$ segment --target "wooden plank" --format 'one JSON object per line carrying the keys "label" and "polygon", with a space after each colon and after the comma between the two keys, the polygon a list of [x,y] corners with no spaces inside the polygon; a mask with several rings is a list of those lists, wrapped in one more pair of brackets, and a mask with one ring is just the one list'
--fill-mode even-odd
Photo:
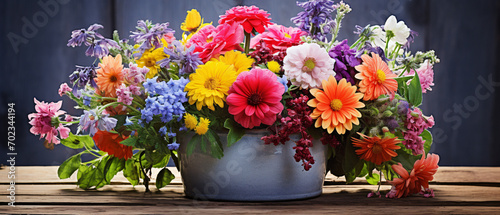
{"label": "wooden plank", "polygon": [[[462,184],[498,184],[500,187],[500,167],[440,167],[433,180],[438,183]],[[20,166],[16,168],[16,184],[48,183],[57,184],[76,184],[76,174],[67,179],[59,179],[57,175],[57,166]],[[343,184],[345,181],[344,177],[337,177],[328,173],[325,182],[332,184]],[[0,184],[8,184],[10,181],[7,176],[9,171],[6,167],[0,170]],[[112,181],[112,184],[129,184],[129,183],[122,173],[118,173]],[[176,177],[172,182],[172,184],[182,184],[180,174],[175,167],[167,167]],[[363,178],[354,180],[356,184],[367,184]],[[153,177],[157,175],[160,169],[153,169]]]}

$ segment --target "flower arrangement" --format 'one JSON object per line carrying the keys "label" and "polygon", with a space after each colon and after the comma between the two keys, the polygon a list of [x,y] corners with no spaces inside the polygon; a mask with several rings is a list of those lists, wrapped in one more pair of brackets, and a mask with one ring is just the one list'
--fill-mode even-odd
{"label": "flower arrangement", "polygon": [[[152,168],[162,168],[156,178],[156,185],[158,189],[170,183],[174,176],[165,166],[171,158],[178,166],[177,151],[180,144],[187,144],[187,155],[197,147],[216,158],[221,158],[224,154],[218,132],[228,132],[227,146],[235,144],[250,129],[266,129],[270,132],[261,138],[267,144],[279,145],[289,141],[292,134],[300,134],[300,139],[292,146],[296,153],[291,159],[301,163],[306,172],[316,163],[309,150],[313,139],[320,139],[323,144],[329,146],[327,168],[332,174],[345,177],[348,183],[359,177],[365,177],[370,184],[381,184],[382,176],[393,185],[385,197],[398,198],[421,192],[427,197],[435,195],[428,185],[438,167],[439,155],[428,154],[433,137],[427,129],[434,125],[433,117],[424,116],[419,108],[423,95],[433,87],[433,65],[439,62],[433,51],[412,53],[408,49],[417,33],[391,15],[383,25],[357,27],[358,40],[350,45],[347,40],[336,40],[343,19],[351,10],[348,4],[324,0],[312,0],[296,3],[304,10],[291,19],[297,27],[287,27],[271,22],[270,14],[254,6],[239,6],[229,9],[220,18],[217,25],[205,23],[197,9],[190,10],[180,28],[184,31],[181,38],[176,38],[168,23],[154,24],[148,21],[137,21],[137,31],[131,32],[130,40],[121,40],[115,30],[112,39],[105,38],[97,31],[104,27],[96,23],[88,28],[73,31],[67,46],[87,46],[86,56],[96,57],[97,65],[77,66],[69,78],[71,82],[60,85],[59,94],[69,96],[84,113],[80,116],[71,116],[60,110],[63,102],[51,103],[35,101],[36,113],[29,115],[32,133],[44,139],[48,147],[59,144],[82,151],[63,162],[57,172],[61,179],[70,177],[77,170],[78,186],[84,189],[99,188],[107,184],[120,170],[133,186],[139,184],[141,179],[147,190]],[[190,132],[195,136],[187,143],[177,142],[178,137]],[[77,123],[77,132],[71,133],[69,127]],[[94,159],[82,160],[84,154],[92,155]],[[380,195],[378,190],[368,196]]]}

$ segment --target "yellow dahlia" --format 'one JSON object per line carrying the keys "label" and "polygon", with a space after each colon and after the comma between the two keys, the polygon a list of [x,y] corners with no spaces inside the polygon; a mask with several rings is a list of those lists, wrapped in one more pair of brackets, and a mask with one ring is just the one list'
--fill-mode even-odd
{"label": "yellow dahlia", "polygon": [[[227,52],[222,56],[223,55],[221,55],[218,60],[225,63],[225,64],[232,65],[236,71],[237,75],[244,71],[249,71],[249,69],[252,65],[254,62],[253,58],[249,57],[245,54],[241,52],[232,50]],[[216,61],[217,59],[212,57],[211,61]]]}
{"label": "yellow dahlia", "polygon": [[197,126],[196,125],[195,132],[199,135],[204,135],[208,130],[210,122],[210,120],[206,118],[200,117],[200,121]]}
{"label": "yellow dahlia", "polygon": [[195,129],[197,124],[198,124],[198,122],[195,116],[192,115],[188,113],[187,112],[184,116],[184,119],[186,128],[191,129],[189,130],[193,130]]}
{"label": "yellow dahlia", "polygon": [[275,73],[279,73],[281,70],[281,65],[277,62],[273,60],[274,61],[271,61],[267,62],[267,66],[269,70]]}
{"label": "yellow dahlia", "polygon": [[157,75],[161,68],[157,62],[164,59],[168,57],[169,56],[164,53],[164,47],[165,47],[169,46],[165,39],[162,39],[162,47],[155,49],[153,48],[145,51],[140,58],[135,60],[138,65],[140,68],[146,66],[149,70],[150,71],[146,74],[146,78],[150,79]]}
{"label": "yellow dahlia", "polygon": [[183,90],[188,92],[189,102],[190,106],[196,103],[197,110],[201,110],[202,106],[207,106],[210,110],[215,110],[214,103],[220,107],[224,107],[224,102],[228,94],[228,90],[236,79],[237,75],[232,65],[228,65],[222,62],[216,61],[210,61],[203,65],[199,66],[195,73],[191,74],[189,77],[190,81]]}

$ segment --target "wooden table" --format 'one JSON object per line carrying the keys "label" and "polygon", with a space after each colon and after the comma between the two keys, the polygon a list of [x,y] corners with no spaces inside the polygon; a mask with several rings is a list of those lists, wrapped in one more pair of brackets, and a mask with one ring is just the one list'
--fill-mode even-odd
{"label": "wooden table", "polygon": [[[21,167],[16,167],[15,207],[7,206],[9,199],[9,183],[7,167],[0,169],[0,193],[1,213],[13,214],[18,213],[66,214],[85,213],[102,213],[121,214],[140,213],[157,214],[172,213],[176,214],[183,213],[266,213],[293,213],[302,214],[319,213],[402,214],[427,214],[434,213],[441,214],[445,213],[460,214],[500,214],[500,167],[441,167],[435,177],[435,181],[430,184],[435,192],[435,198],[424,198],[419,195],[401,199],[371,198],[365,197],[371,190],[375,190],[376,186],[369,185],[361,180],[356,180],[353,184],[345,185],[344,179],[328,175],[323,189],[323,193],[320,197],[297,201],[269,202],[229,202],[197,201],[185,198],[180,177],[174,167],[170,170],[176,174],[176,178],[169,186],[158,190],[151,184],[152,193],[145,194],[143,185],[132,187],[120,173],[113,179],[112,184],[99,189],[86,191],[75,187],[76,173],[70,179],[60,180],[57,176],[57,167]],[[383,194],[390,189],[390,185],[382,185]]]}

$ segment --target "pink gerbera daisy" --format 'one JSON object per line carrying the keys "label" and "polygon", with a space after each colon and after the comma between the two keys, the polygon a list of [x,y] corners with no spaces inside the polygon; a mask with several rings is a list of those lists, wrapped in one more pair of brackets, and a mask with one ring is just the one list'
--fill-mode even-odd
{"label": "pink gerbera daisy", "polygon": [[57,118],[61,115],[65,114],[67,112],[60,110],[62,105],[62,101],[54,103],[39,102],[35,97],[34,101],[36,105],[35,109],[38,113],[32,113],[28,115],[29,122],[32,126],[30,132],[36,135],[40,135],[42,139],[44,136],[49,143],[59,144],[61,142],[57,136],[58,132],[63,140],[69,136],[70,129],[60,124],[58,120],[54,120],[52,119]]}
{"label": "pink gerbera daisy", "polygon": [[280,113],[284,108],[281,102],[282,96],[284,92],[284,87],[278,80],[276,75],[272,72],[266,69],[259,69],[257,68],[241,73],[228,92],[228,96],[226,100],[228,105],[228,110],[230,114],[234,115],[234,120],[246,128],[252,128],[258,126],[262,123],[268,125],[272,125],[276,120],[276,114]]}
{"label": "pink gerbera daisy", "polygon": [[270,14],[263,10],[262,10],[255,6],[238,6],[230,9],[226,11],[225,15],[220,16],[219,24],[230,23],[228,24],[236,23],[241,24],[247,33],[252,33],[255,28],[256,32],[260,33],[264,32],[266,27],[271,24],[269,16]]}
{"label": "pink gerbera daisy", "polygon": [[208,25],[200,29],[197,33],[192,36],[187,45],[189,48],[191,45],[195,45],[194,53],[199,53],[199,56],[202,60],[205,63],[211,59],[217,57],[221,54],[223,54],[227,51],[234,50],[243,50],[239,44],[243,41],[244,36],[243,33],[243,29],[240,25],[236,24],[221,24],[216,28],[211,25]]}
{"label": "pink gerbera daisy", "polygon": [[263,40],[267,46],[273,54],[282,50],[285,50],[290,47],[298,45],[304,42],[299,38],[302,36],[307,35],[307,32],[303,31],[298,28],[288,27],[288,28],[281,25],[270,25],[267,30],[267,31],[256,36],[251,40],[251,48],[254,48],[258,44],[260,40]]}

